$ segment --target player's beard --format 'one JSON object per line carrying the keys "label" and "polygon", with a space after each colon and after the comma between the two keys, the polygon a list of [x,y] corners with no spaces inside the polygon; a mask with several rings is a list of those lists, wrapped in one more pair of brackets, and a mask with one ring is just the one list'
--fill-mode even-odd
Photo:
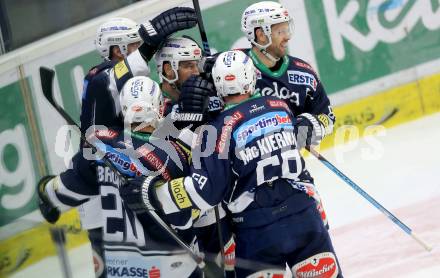
{"label": "player's beard", "polygon": [[[285,43],[280,43],[276,46],[273,45],[273,44],[268,47],[268,52],[276,58],[280,58],[284,57],[287,53],[287,42]],[[282,46],[285,45],[285,47]]]}

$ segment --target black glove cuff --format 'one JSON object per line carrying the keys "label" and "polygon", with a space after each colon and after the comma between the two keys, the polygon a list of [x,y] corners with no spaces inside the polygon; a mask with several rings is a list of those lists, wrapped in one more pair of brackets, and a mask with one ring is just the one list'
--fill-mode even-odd
{"label": "black glove cuff", "polygon": [[144,42],[138,49],[143,59],[148,63],[157,51],[158,48],[152,46]]}

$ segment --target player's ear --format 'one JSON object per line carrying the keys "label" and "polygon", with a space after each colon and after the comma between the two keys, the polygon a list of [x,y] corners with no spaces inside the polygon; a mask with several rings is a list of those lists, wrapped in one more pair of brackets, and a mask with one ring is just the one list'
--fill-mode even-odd
{"label": "player's ear", "polygon": [[164,62],[163,67],[163,73],[167,78],[172,79],[174,78],[174,72],[173,72],[171,64],[167,62]]}
{"label": "player's ear", "polygon": [[263,45],[267,43],[268,39],[264,33],[262,29],[263,28],[255,28],[255,34],[256,42]]}
{"label": "player's ear", "polygon": [[111,57],[117,58],[120,61],[124,59],[124,57],[120,50],[119,46],[112,46],[111,49]]}

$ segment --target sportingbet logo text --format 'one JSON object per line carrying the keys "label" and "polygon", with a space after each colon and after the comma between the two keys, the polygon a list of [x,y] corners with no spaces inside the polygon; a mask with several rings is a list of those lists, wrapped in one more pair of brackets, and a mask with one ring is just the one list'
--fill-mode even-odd
{"label": "sportingbet logo text", "polygon": [[280,112],[276,113],[272,112],[273,113],[267,113],[243,124],[235,133],[234,131],[234,137],[239,145],[245,144],[248,140],[262,135],[262,134],[270,132],[282,126],[288,127],[291,123],[291,120],[287,113]]}
{"label": "sportingbet logo text", "polygon": [[141,176],[141,172],[139,171],[134,163],[130,161],[123,155],[119,153],[111,151],[107,151],[105,155],[109,160],[111,160],[116,167],[121,169],[127,172],[135,173],[136,176]]}

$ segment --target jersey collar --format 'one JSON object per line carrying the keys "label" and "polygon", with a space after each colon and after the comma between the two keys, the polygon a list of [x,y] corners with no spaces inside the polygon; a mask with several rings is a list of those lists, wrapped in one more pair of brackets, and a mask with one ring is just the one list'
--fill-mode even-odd
{"label": "jersey collar", "polygon": [[237,103],[231,103],[225,104],[224,110],[227,110],[236,106],[240,104],[248,101],[254,99],[261,97],[261,95],[259,91],[256,91],[254,94],[247,99]]}
{"label": "jersey collar", "polygon": [[277,78],[283,76],[286,71],[288,67],[289,60],[286,54],[283,58],[283,62],[280,68],[276,71],[271,71],[258,57],[255,53],[253,49],[250,49],[249,54],[255,65],[259,70],[272,77],[273,77]]}
{"label": "jersey collar", "polygon": [[139,139],[146,142],[149,141],[149,140],[152,135],[151,133],[139,132],[132,131],[128,130],[124,130],[124,133],[127,134],[132,137],[135,138]]}

